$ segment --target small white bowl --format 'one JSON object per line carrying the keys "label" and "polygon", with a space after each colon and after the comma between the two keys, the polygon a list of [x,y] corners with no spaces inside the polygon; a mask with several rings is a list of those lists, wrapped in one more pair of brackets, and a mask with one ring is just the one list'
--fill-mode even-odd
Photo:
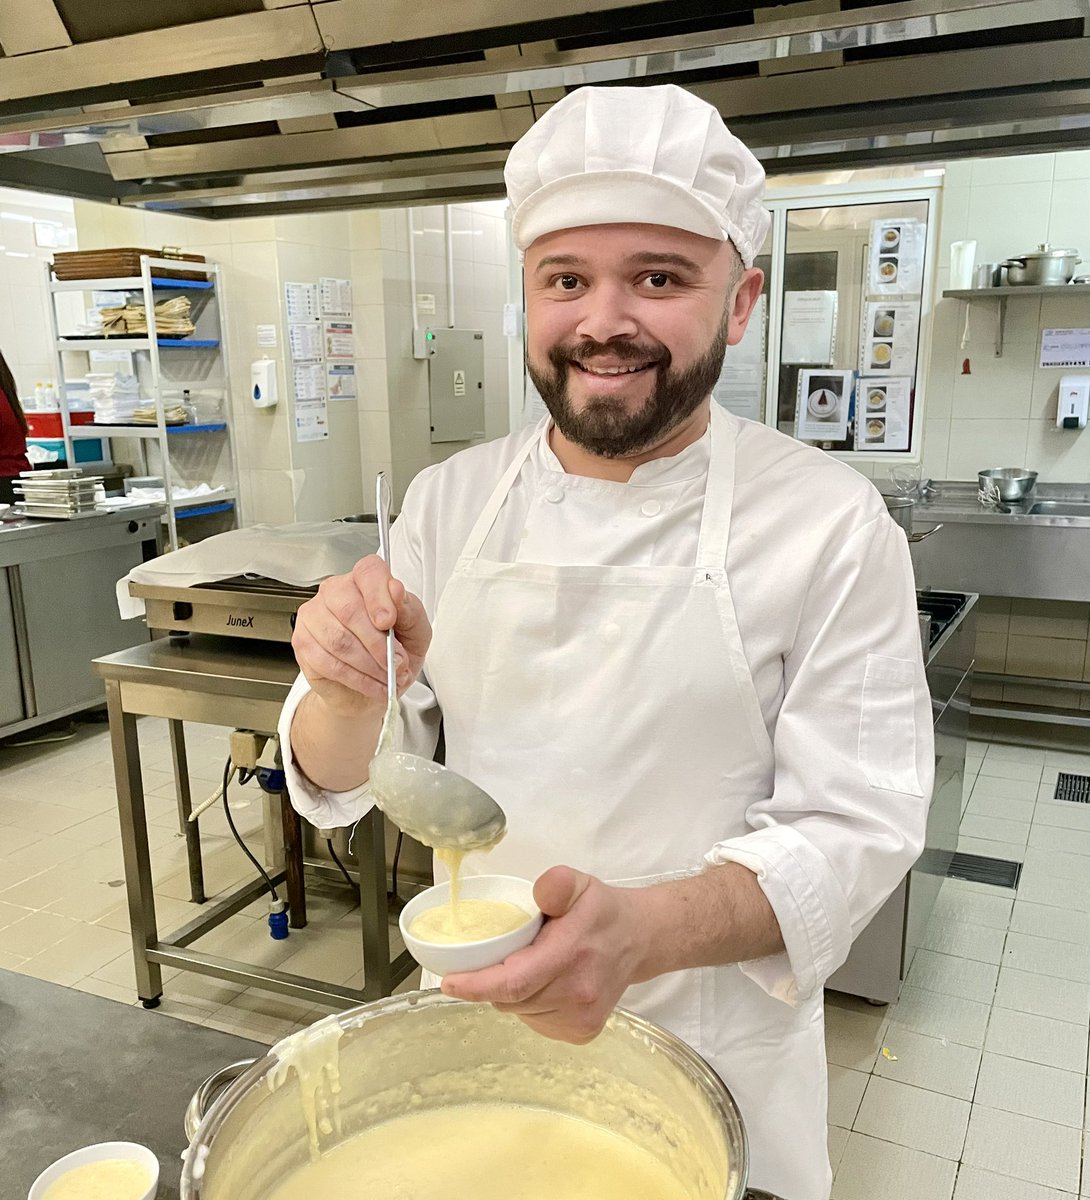
{"label": "small white bowl", "polygon": [[76,1150],[55,1161],[40,1174],[31,1186],[27,1200],[42,1200],[49,1188],[63,1176],[74,1169],[95,1162],[118,1159],[127,1160],[139,1163],[149,1170],[151,1178],[149,1187],[137,1200],[153,1200],[157,1192],[160,1167],[156,1156],[148,1147],[132,1142],[117,1141],[96,1144]]}
{"label": "small white bowl", "polygon": [[399,925],[406,947],[417,962],[435,975],[477,970],[503,962],[512,953],[529,945],[538,934],[544,919],[533,898],[533,883],[520,878],[496,875],[462,877],[460,894],[463,899],[482,899],[509,902],[526,911],[528,921],[517,929],[493,938],[457,944],[444,944],[422,941],[408,931],[416,917],[426,910],[450,902],[450,883],[446,882],[427,889],[408,902],[400,914]]}

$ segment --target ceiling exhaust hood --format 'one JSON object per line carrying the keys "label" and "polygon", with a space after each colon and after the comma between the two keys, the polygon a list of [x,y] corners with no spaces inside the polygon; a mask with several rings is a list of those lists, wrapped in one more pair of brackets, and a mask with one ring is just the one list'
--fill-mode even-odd
{"label": "ceiling exhaust hood", "polygon": [[962,157],[1090,147],[1090,0],[824,0],[794,5],[688,0],[622,5],[605,0],[537,0],[534,21],[516,21],[506,0],[430,6],[391,0],[154,0],[140,5],[88,6],[84,0],[4,0],[0,7],[0,184],[211,218],[499,197],[505,153],[538,116],[567,92],[582,85],[680,83],[714,103],[773,173],[941,161]]}

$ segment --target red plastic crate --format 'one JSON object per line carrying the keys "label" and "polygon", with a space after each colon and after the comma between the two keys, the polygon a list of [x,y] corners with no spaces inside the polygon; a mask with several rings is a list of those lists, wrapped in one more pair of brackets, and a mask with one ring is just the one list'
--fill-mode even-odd
{"label": "red plastic crate", "polygon": [[[60,412],[43,412],[25,411],[28,425],[28,436],[43,438],[59,438],[63,436],[62,420]],[[83,425],[94,424],[94,411],[74,411],[69,414],[70,425]]]}

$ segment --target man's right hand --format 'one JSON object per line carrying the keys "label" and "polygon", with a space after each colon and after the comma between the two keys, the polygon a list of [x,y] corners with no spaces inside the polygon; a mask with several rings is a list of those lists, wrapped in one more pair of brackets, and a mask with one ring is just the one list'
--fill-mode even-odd
{"label": "man's right hand", "polygon": [[433,634],[420,599],[408,592],[400,581],[392,578],[384,561],[374,554],[359,561],[350,574],[327,578],[321,583],[317,595],[299,608],[291,643],[298,663],[312,690],[328,708],[339,715],[349,716],[385,703],[387,692],[386,633],[392,626],[396,636],[397,687],[400,694],[418,677]]}

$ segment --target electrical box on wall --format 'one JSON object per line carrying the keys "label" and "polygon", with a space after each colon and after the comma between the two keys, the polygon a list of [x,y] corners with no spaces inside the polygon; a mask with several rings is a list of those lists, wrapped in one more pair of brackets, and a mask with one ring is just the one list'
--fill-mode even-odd
{"label": "electrical box on wall", "polygon": [[424,331],[423,340],[428,363],[431,436],[431,443],[458,442],[483,439],[485,435],[483,333],[478,330],[429,328]]}

